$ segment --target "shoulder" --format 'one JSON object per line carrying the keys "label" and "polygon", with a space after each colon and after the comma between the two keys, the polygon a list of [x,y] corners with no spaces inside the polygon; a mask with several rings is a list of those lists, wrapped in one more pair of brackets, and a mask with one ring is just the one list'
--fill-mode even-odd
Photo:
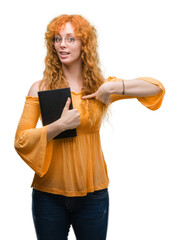
{"label": "shoulder", "polygon": [[34,97],[38,97],[39,86],[40,80],[36,82],[32,84],[32,85],[29,90],[28,95],[29,96]]}

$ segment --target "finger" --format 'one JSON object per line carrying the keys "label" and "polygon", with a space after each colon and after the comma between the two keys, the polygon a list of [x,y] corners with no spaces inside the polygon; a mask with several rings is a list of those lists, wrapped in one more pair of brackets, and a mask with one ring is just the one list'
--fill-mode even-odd
{"label": "finger", "polygon": [[65,108],[68,109],[69,109],[70,101],[71,103],[71,98],[68,97],[67,102],[66,100]]}
{"label": "finger", "polygon": [[82,97],[82,99],[86,99],[89,98],[87,99],[95,97],[95,93],[88,95]]}

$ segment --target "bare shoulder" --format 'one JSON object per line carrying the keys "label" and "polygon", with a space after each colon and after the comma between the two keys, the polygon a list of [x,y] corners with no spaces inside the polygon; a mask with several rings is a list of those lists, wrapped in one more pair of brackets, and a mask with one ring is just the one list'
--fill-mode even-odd
{"label": "bare shoulder", "polygon": [[40,80],[36,82],[32,84],[32,85],[29,90],[28,95],[29,96],[34,97],[38,97],[38,93],[37,93],[39,90],[39,86]]}

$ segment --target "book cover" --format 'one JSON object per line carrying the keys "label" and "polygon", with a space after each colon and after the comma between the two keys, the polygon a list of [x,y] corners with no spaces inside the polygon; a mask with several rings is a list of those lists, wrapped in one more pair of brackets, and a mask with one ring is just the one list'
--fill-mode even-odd
{"label": "book cover", "polygon": [[[70,88],[62,88],[58,89],[48,90],[43,91],[39,91],[38,94],[40,105],[42,120],[43,126],[45,126],[59,119],[60,118],[65,105],[68,97],[70,97],[71,98],[71,102],[69,108],[69,109],[73,109],[73,107],[71,93]],[[69,129],[62,132],[53,139],[65,138],[78,136],[77,135],[76,128],[72,129]]]}

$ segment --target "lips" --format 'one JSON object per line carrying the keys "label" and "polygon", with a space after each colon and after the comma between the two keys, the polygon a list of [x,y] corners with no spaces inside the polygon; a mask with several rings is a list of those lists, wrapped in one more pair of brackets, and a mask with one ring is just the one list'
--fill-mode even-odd
{"label": "lips", "polygon": [[71,54],[69,52],[61,51],[60,54],[62,55],[66,55]]}

